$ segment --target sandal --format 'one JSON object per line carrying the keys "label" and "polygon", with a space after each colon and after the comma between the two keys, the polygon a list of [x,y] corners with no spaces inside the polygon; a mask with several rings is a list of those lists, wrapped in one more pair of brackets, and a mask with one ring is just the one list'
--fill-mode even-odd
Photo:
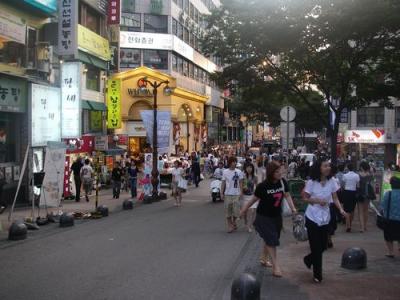
{"label": "sandal", "polygon": [[260,264],[265,267],[268,268],[272,268],[272,264],[269,260],[261,259],[260,260]]}

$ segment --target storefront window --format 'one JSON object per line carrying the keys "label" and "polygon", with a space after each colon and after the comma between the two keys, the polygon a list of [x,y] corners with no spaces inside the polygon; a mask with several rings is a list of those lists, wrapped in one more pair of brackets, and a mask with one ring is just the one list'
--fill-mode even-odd
{"label": "storefront window", "polygon": [[12,113],[0,112],[0,163],[15,162],[16,160],[15,153],[16,155],[16,139],[17,133],[15,125],[19,123],[16,121],[17,115]]}
{"label": "storefront window", "polygon": [[131,31],[135,31],[140,32],[141,30],[141,15],[136,13],[123,12],[121,15],[121,30]]}
{"label": "storefront window", "polygon": [[96,91],[100,91],[100,69],[97,68],[91,65],[86,65],[86,70],[85,68],[86,74],[86,88],[90,90]]}
{"label": "storefront window", "polygon": [[144,31],[146,32],[161,33],[168,33],[168,29],[167,16],[161,15],[144,14]]}
{"label": "storefront window", "polygon": [[384,108],[382,107],[366,107],[362,108],[357,109],[357,126],[360,127],[376,127],[383,126],[384,124]]}
{"label": "storefront window", "polygon": [[140,50],[138,49],[131,49],[121,48],[120,53],[120,68],[136,68],[140,66],[141,60]]}
{"label": "storefront window", "polygon": [[144,65],[151,68],[164,70],[168,69],[168,51],[158,50],[143,50],[143,57]]}

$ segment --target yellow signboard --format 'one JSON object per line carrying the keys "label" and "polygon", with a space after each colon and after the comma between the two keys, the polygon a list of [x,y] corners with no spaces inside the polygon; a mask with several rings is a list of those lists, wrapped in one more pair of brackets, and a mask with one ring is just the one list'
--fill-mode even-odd
{"label": "yellow signboard", "polygon": [[90,30],[85,27],[78,24],[78,45],[79,49],[102,59],[102,60],[109,61],[111,58],[111,54],[110,50],[109,41],[94,32]]}
{"label": "yellow signboard", "polygon": [[107,109],[108,113],[107,118],[107,128],[112,129],[121,128],[121,79],[115,79],[113,80],[107,80]]}

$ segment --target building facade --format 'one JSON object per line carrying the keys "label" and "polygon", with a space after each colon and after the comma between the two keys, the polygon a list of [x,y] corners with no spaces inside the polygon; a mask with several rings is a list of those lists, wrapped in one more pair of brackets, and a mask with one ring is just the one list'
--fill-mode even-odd
{"label": "building facade", "polygon": [[[193,105],[194,112],[191,116],[198,115],[199,111],[203,114],[201,118],[180,116],[173,113],[174,127],[179,128],[181,132],[180,139],[174,141],[174,145],[184,151],[193,151],[201,149],[208,144],[213,144],[219,142],[218,131],[218,126],[223,107],[223,95],[209,78],[210,74],[220,69],[220,61],[214,57],[206,57],[201,53],[200,41],[206,27],[205,16],[211,13],[211,10],[220,5],[219,1],[212,0],[166,0],[162,1],[146,0],[120,0],[121,9],[120,22],[112,27],[112,46],[113,58],[111,67],[115,73],[122,72],[128,72],[140,67],[146,67],[152,70],[163,73],[165,77],[172,78],[177,88],[207,100],[198,107]],[[122,99],[123,105],[122,114],[127,121],[136,123],[135,128],[144,128],[138,113],[142,108],[151,108],[151,103],[141,103],[135,104],[135,120],[127,117],[133,115],[124,108],[124,99]],[[132,151],[137,150],[137,144],[142,150],[144,141],[142,132],[136,132],[138,136],[131,136],[132,132],[127,131],[124,126],[118,133],[127,135],[136,141],[130,149]],[[176,108],[181,104],[172,103]],[[206,137],[211,137],[210,141]]]}

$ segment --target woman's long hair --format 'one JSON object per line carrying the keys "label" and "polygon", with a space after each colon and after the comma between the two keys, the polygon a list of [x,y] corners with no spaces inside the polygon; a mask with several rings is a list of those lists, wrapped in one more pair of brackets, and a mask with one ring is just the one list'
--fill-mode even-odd
{"label": "woman's long hair", "polygon": [[[312,165],[312,166],[310,170],[310,179],[314,181],[321,181],[321,167],[323,163],[329,161],[325,158],[323,158],[318,160]],[[328,174],[327,178],[328,180],[333,176],[329,175]]]}
{"label": "woman's long hair", "polygon": [[[245,171],[244,169],[246,176],[246,178],[250,178],[248,177],[251,176],[251,178],[254,178],[255,176],[255,169],[253,164],[248,164],[247,166],[246,164]],[[247,169],[249,166],[251,169],[251,170],[250,174],[248,174]]]}
{"label": "woman's long hair", "polygon": [[274,174],[277,170],[281,168],[281,164],[276,161],[272,161],[267,165],[266,169],[266,173],[267,173],[266,179],[267,183],[271,183],[270,184],[274,183]]}

